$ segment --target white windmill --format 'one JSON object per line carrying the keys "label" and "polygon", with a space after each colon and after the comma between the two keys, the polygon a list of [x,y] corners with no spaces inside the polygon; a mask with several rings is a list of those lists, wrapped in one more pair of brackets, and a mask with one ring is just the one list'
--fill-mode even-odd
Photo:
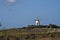
{"label": "white windmill", "polygon": [[35,23],[36,26],[39,26],[40,25],[40,21],[39,18],[36,18]]}

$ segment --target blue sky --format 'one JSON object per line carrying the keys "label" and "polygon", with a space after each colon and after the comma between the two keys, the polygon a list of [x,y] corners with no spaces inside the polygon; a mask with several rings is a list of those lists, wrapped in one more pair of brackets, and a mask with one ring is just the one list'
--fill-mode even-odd
{"label": "blue sky", "polygon": [[35,21],[34,20],[37,16],[39,18],[41,22],[39,22],[43,25],[52,24],[60,25],[60,0],[16,0],[16,2],[10,5],[7,4],[5,0],[0,0],[0,22],[2,23],[2,27],[10,28],[14,28],[21,27],[29,25],[34,25]]}

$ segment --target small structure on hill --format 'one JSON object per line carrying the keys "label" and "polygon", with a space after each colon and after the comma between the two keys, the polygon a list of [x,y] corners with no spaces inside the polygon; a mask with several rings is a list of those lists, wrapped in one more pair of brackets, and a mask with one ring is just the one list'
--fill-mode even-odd
{"label": "small structure on hill", "polygon": [[40,25],[40,21],[39,18],[36,18],[35,25],[38,26]]}

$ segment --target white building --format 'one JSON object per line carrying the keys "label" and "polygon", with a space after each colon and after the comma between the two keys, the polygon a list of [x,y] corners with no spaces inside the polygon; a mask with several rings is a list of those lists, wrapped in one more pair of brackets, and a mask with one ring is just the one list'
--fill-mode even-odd
{"label": "white building", "polygon": [[35,25],[38,26],[40,25],[40,20],[37,18],[36,17]]}

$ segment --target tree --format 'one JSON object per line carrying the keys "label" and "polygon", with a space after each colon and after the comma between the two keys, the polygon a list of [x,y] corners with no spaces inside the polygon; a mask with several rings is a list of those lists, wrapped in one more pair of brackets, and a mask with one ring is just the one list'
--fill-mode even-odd
{"label": "tree", "polygon": [[49,24],[50,28],[57,28],[57,25],[53,24]]}

